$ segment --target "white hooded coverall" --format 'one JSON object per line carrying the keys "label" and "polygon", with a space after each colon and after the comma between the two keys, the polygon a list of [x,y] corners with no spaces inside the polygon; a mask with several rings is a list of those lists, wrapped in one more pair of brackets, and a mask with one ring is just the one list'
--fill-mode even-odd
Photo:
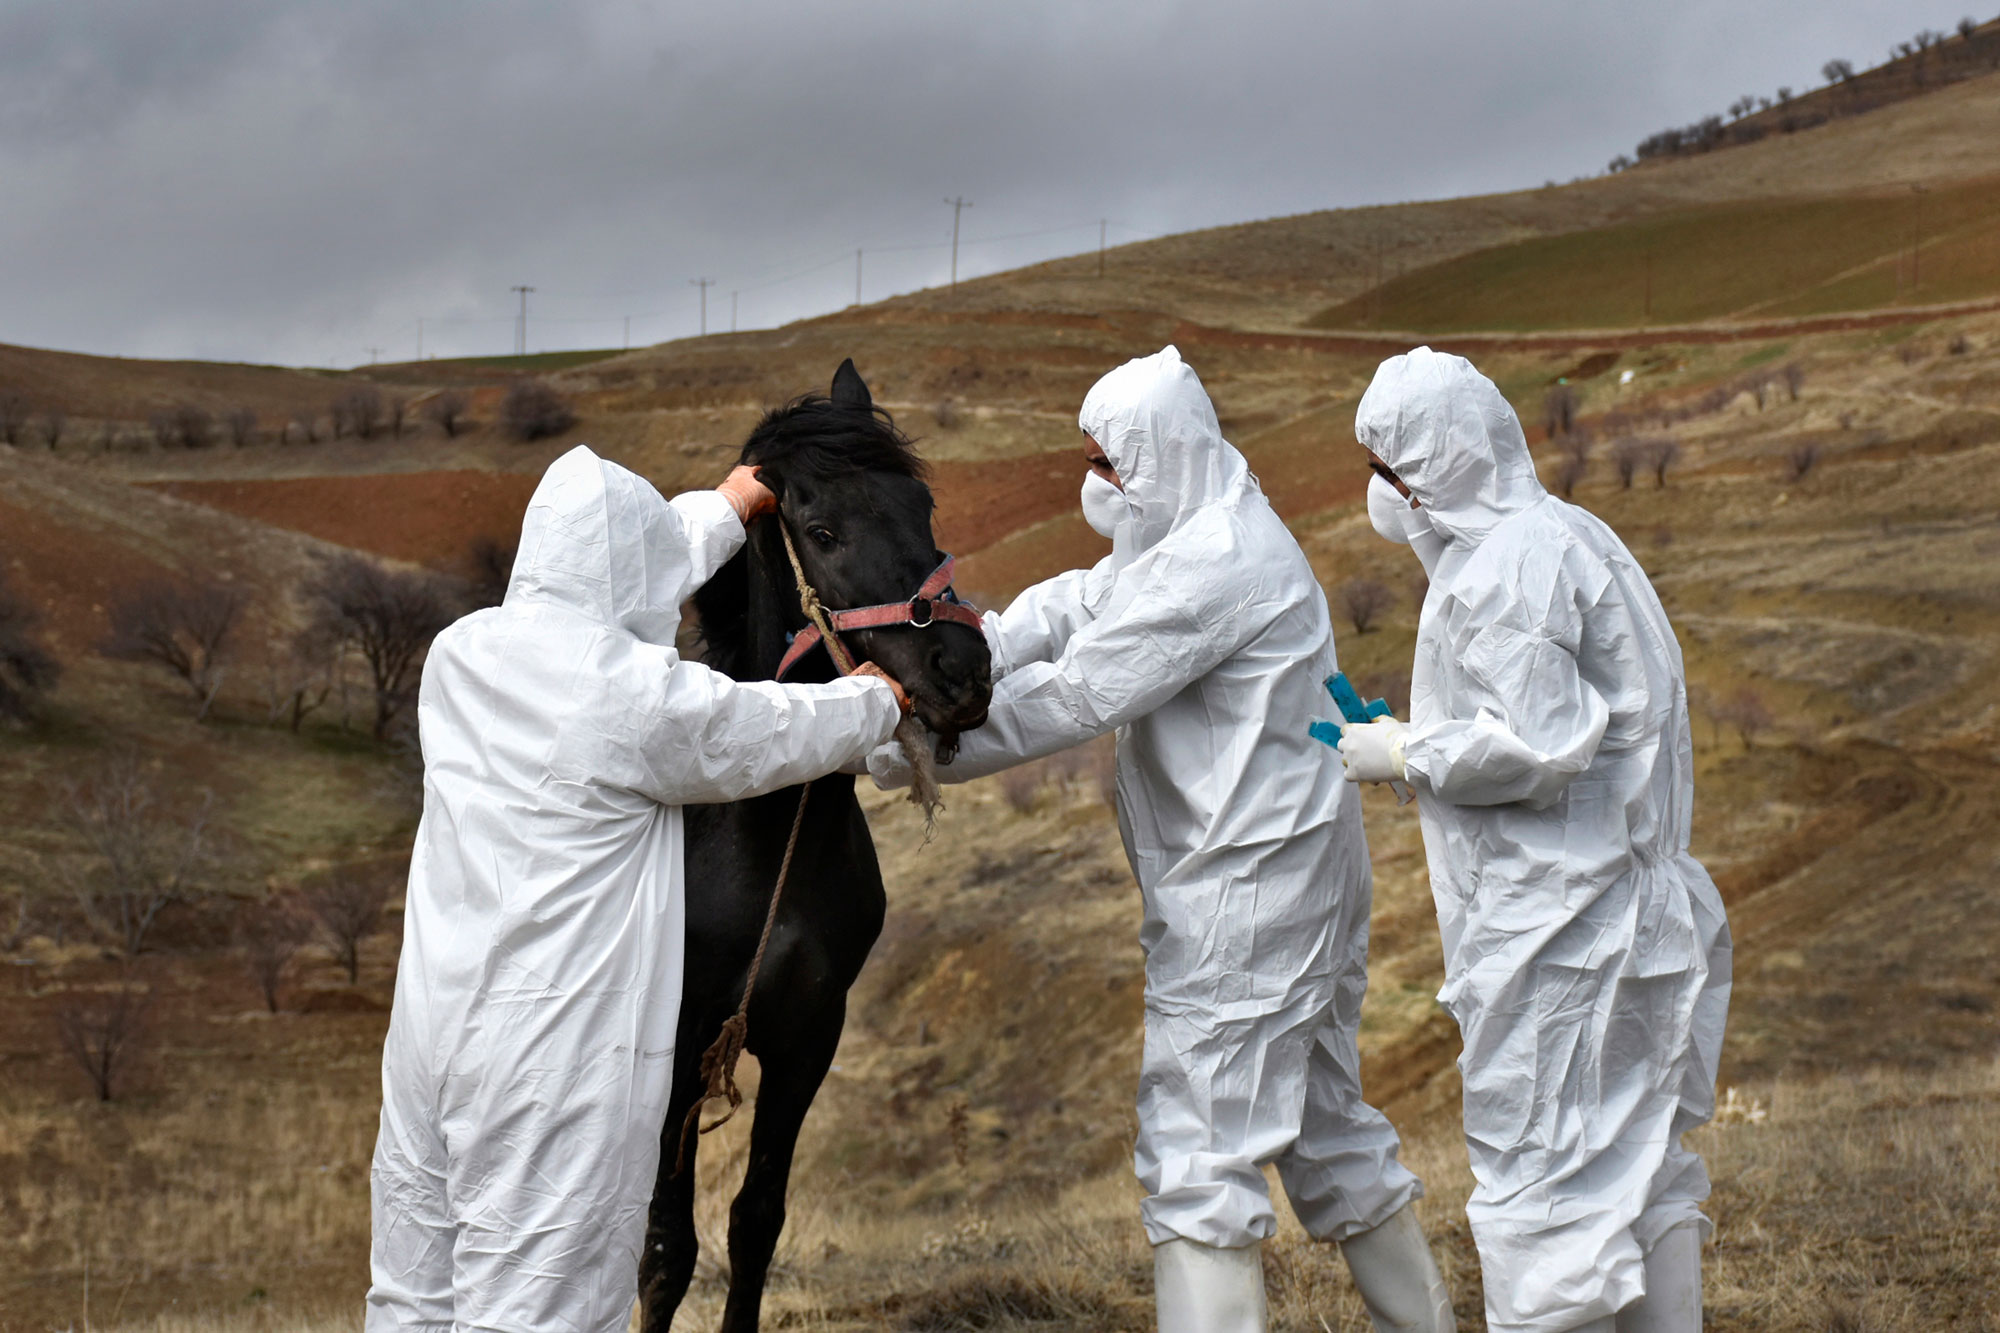
{"label": "white hooded coverall", "polygon": [[1643,1253],[1676,1224],[1708,1225],[1698,1211],[1709,1190],[1705,1168],[1680,1137],[1710,1117],[1730,982],[1731,943],[1717,888],[1689,851],[1693,766],[1681,650],[1645,572],[1601,520],[1550,495],[1539,482],[1517,417],[1495,386],[1463,359],[1422,349],[1385,361],[1357,409],[1357,436],[1401,478],[1422,507],[1412,512],[1372,495],[1375,526],[1399,516],[1432,575],[1418,630],[1404,765],[1419,806],[1445,955],[1444,1003],[1462,1027],[1465,1123],[1476,1187],[1467,1208],[1483,1267],[1489,1327],[1555,1333],[1607,1316],[1641,1297]]}
{"label": "white hooded coverall", "polygon": [[[1377,1227],[1422,1193],[1417,1179],[1397,1161],[1397,1133],[1361,1096],[1356,1040],[1363,996],[1372,880],[1357,799],[1305,728],[1329,709],[1321,681],[1338,668],[1325,598],[1306,559],[1220,428],[1197,376],[1171,347],[1108,373],[1087,395],[1079,419],[1122,479],[1127,513],[1114,532],[1114,553],[1092,569],[1067,572],[1021,593],[1003,613],[985,617],[996,685],[986,725],[960,736],[957,759],[938,775],[962,782],[1117,731],[1118,810],[1125,847],[1144,898],[1145,1036],[1138,1108],[1137,1173],[1148,1194],[1141,1217],[1154,1245],[1181,1238],[1214,1247],[1241,1248],[1271,1236],[1276,1224],[1259,1164],[1274,1161],[1300,1220],[1315,1237],[1340,1240]],[[895,782],[899,757],[890,746],[870,761],[879,778]]]}
{"label": "white hooded coverall", "polygon": [[817,686],[739,683],[680,657],[673,646],[680,605],[741,545],[745,529],[722,495],[699,491],[667,500],[641,478],[578,447],[552,464],[531,500],[504,605],[462,618],[436,638],[422,676],[418,721],[425,763],[424,808],[411,863],[401,960],[383,1063],[383,1109],[372,1179],[372,1270],[368,1330],[623,1331],[630,1315],[673,1066],[684,951],[682,803],[731,800],[812,779],[858,758],[891,735],[900,711],[886,682],[855,677]]}

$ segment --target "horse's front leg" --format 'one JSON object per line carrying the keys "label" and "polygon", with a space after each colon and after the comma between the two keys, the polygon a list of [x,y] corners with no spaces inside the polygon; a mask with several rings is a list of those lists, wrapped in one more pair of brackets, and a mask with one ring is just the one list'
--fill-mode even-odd
{"label": "horse's front leg", "polygon": [[698,1256],[698,1239],[694,1221],[694,1209],[698,1134],[688,1135],[685,1168],[676,1172],[683,1123],[702,1087],[699,1069],[700,1055],[707,1045],[685,1026],[678,1036],[673,1086],[662,1134],[661,1159],[651,1204],[639,1276],[642,1333],[667,1333],[691,1282]]}
{"label": "horse's front leg", "polygon": [[785,1029],[764,1028],[770,1039],[759,1043],[757,1015],[753,1014],[749,1037],[760,1059],[760,1075],[746,1176],[732,1206],[728,1241],[731,1264],[730,1290],[721,1326],[723,1333],[756,1333],[768,1269],[786,1218],[786,1192],[797,1139],[806,1114],[832,1062],[844,1023],[845,994],[839,991],[784,1010]]}

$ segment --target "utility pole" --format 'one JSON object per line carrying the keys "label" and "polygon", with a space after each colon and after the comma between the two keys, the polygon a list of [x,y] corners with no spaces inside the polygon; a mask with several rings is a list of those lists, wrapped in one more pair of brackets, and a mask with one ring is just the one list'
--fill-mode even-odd
{"label": "utility pole", "polygon": [[733,334],[737,332],[737,303],[739,292],[732,290],[731,295],[731,311],[730,332]]}
{"label": "utility pole", "polygon": [[863,250],[857,247],[856,254],[855,299],[854,304],[858,307],[862,302],[862,286]]}
{"label": "utility pole", "polygon": [[1107,220],[1100,219],[1100,240],[1097,275],[1101,279],[1105,273],[1106,232]]}
{"label": "utility pole", "polygon": [[700,290],[700,334],[705,337],[706,333],[706,291],[708,287],[715,284],[714,279],[704,277],[690,280],[690,284],[698,286]]}
{"label": "utility pole", "polygon": [[384,349],[377,347],[370,347],[366,349],[370,356],[370,365],[372,366],[377,364],[379,356]]}
{"label": "utility pole", "polygon": [[526,315],[527,295],[535,290],[532,286],[516,285],[510,289],[519,294],[519,312],[517,320],[516,355],[526,356],[527,352],[527,331]]}
{"label": "utility pole", "polygon": [[954,208],[954,219],[951,249],[951,291],[955,295],[956,283],[956,261],[960,230],[960,218],[963,208],[973,205],[961,197],[944,199],[944,202]]}

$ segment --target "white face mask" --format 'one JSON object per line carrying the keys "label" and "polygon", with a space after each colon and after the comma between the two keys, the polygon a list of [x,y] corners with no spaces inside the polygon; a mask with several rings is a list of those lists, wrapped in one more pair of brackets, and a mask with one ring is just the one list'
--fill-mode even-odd
{"label": "white face mask", "polygon": [[1393,543],[1407,545],[1412,541],[1405,517],[1409,511],[1409,503],[1381,474],[1372,474],[1367,490],[1367,507],[1372,526],[1379,536]]}
{"label": "white face mask", "polygon": [[1130,506],[1124,492],[1094,471],[1086,475],[1081,492],[1081,504],[1084,517],[1091,528],[1103,537],[1112,538],[1119,524],[1130,516]]}

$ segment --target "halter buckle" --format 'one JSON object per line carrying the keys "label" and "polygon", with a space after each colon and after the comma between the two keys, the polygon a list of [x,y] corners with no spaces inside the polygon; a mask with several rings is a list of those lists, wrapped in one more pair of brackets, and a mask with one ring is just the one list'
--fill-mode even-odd
{"label": "halter buckle", "polygon": [[927,627],[934,623],[934,615],[931,599],[919,596],[912,598],[909,604],[910,610],[910,623],[913,627],[922,628]]}

